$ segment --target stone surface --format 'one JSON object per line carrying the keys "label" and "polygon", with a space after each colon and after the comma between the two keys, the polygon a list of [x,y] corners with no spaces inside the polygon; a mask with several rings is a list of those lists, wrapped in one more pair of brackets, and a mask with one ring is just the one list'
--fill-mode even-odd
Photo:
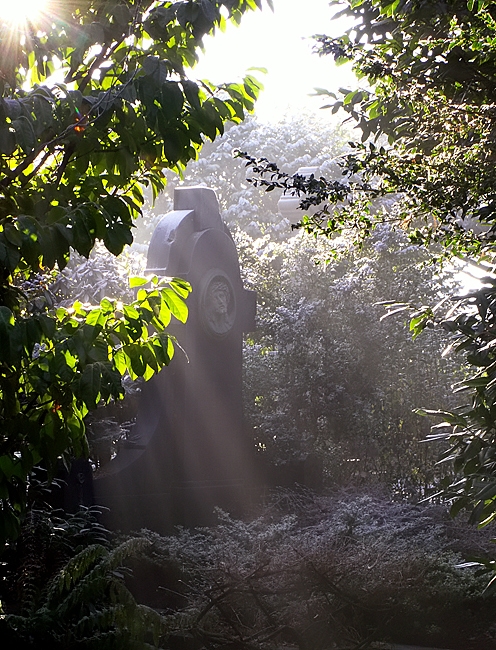
{"label": "stone surface", "polygon": [[242,392],[242,334],[255,328],[256,294],[243,288],[236,249],[230,233],[222,221],[215,192],[203,187],[176,189],[174,210],[162,219],[152,237],[148,251],[147,271],[159,275],[181,277],[192,284],[192,295],[188,298],[189,316],[186,325],[176,324],[172,330],[188,356],[177,350],[171,365],[144,386],[136,425],[128,444],[94,481],[96,501],[110,508],[107,523],[115,528],[128,529],[144,527],[166,532],[175,524],[202,525],[212,523],[214,506],[218,506],[240,514],[252,483],[251,444],[243,425]]}

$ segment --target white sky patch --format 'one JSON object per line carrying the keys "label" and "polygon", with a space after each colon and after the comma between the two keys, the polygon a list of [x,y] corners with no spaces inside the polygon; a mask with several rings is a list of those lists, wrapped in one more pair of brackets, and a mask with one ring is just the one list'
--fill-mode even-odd
{"label": "white sky patch", "polygon": [[28,18],[32,21],[43,12],[47,4],[45,0],[0,0],[0,18],[14,24],[20,24],[25,23]]}
{"label": "white sky patch", "polygon": [[490,277],[493,281],[496,277],[494,266],[490,266],[486,269],[469,262],[459,262],[454,264],[455,268],[460,266],[460,271],[455,275],[455,279],[461,283],[462,290],[461,294],[467,294],[482,288],[483,284],[483,279]]}
{"label": "white sky patch", "polygon": [[315,43],[310,37],[315,34],[339,35],[347,27],[343,21],[331,21],[332,10],[326,0],[274,0],[275,10],[273,14],[265,4],[262,11],[250,12],[244,15],[238,28],[229,23],[225,33],[217,32],[213,37],[204,38],[205,53],[193,72],[194,76],[219,83],[239,80],[250,67],[267,67],[268,75],[252,72],[266,87],[256,105],[256,114],[263,121],[277,121],[285,114],[296,114],[300,112],[319,112],[325,117],[319,107],[328,102],[319,97],[309,97],[315,87],[336,91],[340,87],[354,87],[357,82],[349,65],[336,67],[331,56],[321,57],[312,52]]}

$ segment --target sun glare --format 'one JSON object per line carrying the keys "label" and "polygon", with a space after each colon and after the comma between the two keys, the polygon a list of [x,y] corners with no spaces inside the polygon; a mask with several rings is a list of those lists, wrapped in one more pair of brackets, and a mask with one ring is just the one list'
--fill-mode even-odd
{"label": "sun glare", "polygon": [[0,0],[0,19],[15,24],[21,24],[29,21],[34,22],[38,16],[42,14],[46,4],[46,1],[42,0]]}

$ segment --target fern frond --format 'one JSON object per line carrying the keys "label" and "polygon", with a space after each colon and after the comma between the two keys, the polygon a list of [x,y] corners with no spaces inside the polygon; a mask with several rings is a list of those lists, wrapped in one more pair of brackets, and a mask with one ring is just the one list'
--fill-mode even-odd
{"label": "fern frond", "polygon": [[94,633],[96,629],[98,632],[109,631],[112,627],[117,626],[121,621],[125,620],[125,617],[128,613],[128,608],[120,604],[109,607],[104,607],[88,614],[80,618],[74,627],[76,638],[83,638],[88,634]]}
{"label": "fern frond", "polygon": [[133,607],[136,606],[136,601],[131,593],[124,584],[124,583],[119,580],[113,579],[111,583],[109,583],[109,594],[111,602],[120,603],[124,605]]}
{"label": "fern frond", "polygon": [[108,576],[101,566],[97,566],[86,576],[80,579],[57,605],[56,607],[59,616],[66,616],[75,610],[79,610],[84,606],[95,606],[105,595],[109,589],[109,583],[113,580],[112,576]]}
{"label": "fern frond", "polygon": [[198,612],[195,608],[190,611],[181,611],[161,616],[162,622],[162,628],[165,634],[181,632],[189,632],[197,625]]}
{"label": "fern frond", "polygon": [[43,598],[35,610],[35,604],[29,615],[7,616],[5,621],[24,638],[47,639],[48,645],[72,648],[122,650],[153,648],[149,643],[151,636],[156,648],[167,627],[163,618],[151,608],[137,604],[134,597],[124,584],[125,567],[123,563],[128,557],[137,555],[151,544],[146,539],[130,538],[111,551],[100,544],[92,544],[81,551],[64,566],[49,583]]}
{"label": "fern frond", "polygon": [[139,604],[136,608],[137,618],[140,623],[141,630],[145,632],[151,632],[155,646],[158,647],[160,637],[164,635],[165,630],[164,619],[157,611],[145,605]]}
{"label": "fern frond", "polygon": [[109,554],[106,562],[109,569],[113,570],[122,565],[127,558],[138,555],[151,545],[151,542],[143,538],[134,537],[124,541],[112,551]]}
{"label": "fern frond", "polygon": [[84,638],[84,642],[75,643],[73,647],[81,647],[85,650],[126,650],[129,646],[127,639],[127,635],[123,635],[121,631],[117,629],[104,632],[99,631],[90,636]]}
{"label": "fern frond", "polygon": [[64,566],[59,572],[52,581],[47,594],[47,602],[51,602],[58,595],[72,588],[87,572],[90,567],[102,557],[108,555],[109,551],[103,546],[99,544],[94,544],[87,547],[81,551]]}

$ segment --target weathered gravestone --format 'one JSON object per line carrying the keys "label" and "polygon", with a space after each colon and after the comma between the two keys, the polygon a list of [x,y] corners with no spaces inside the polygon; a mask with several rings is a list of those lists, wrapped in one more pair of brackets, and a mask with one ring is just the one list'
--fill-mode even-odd
{"label": "weathered gravestone", "polygon": [[189,314],[187,324],[172,328],[187,356],[177,350],[171,365],[144,386],[135,428],[128,442],[94,482],[96,503],[110,507],[107,524],[124,529],[146,527],[167,532],[173,524],[198,525],[210,523],[215,505],[240,513],[251,484],[251,444],[243,426],[242,401],[242,333],[254,329],[256,294],[243,288],[236,249],[229,231],[222,221],[215,191],[202,187],[175,189],[174,210],[163,218],[153,234],[148,251],[147,272],[162,276],[178,276],[191,283],[192,293],[188,300]]}

